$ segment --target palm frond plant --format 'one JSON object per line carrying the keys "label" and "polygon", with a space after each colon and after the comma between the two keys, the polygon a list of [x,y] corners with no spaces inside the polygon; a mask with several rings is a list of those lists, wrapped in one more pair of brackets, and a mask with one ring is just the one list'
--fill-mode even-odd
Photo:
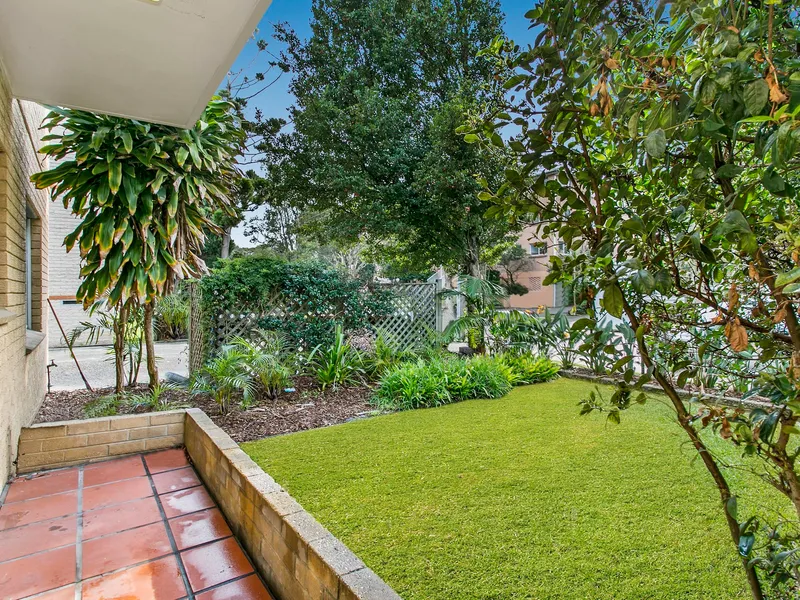
{"label": "palm frond plant", "polygon": [[[123,337],[122,358],[125,366],[126,386],[131,387],[137,383],[143,357],[144,335],[144,315],[141,307],[134,307],[123,311],[118,307],[109,307],[105,301],[99,301],[92,305],[88,312],[91,321],[84,321],[68,333],[66,341],[67,346],[71,348],[83,339],[87,344],[97,344],[105,336],[114,337],[120,326],[121,319],[125,319]],[[114,349],[109,349],[110,361],[117,361],[117,355]]]}
{"label": "palm frond plant", "polygon": [[234,394],[241,393],[245,404],[252,402],[255,398],[256,392],[251,375],[245,365],[246,356],[236,347],[229,345],[223,347],[219,354],[210,360],[203,368],[194,380],[191,387],[193,393],[211,394],[223,414],[228,413]]}
{"label": "palm frond plant", "polygon": [[157,300],[155,306],[155,327],[160,339],[166,339],[173,340],[185,338],[188,332],[190,313],[189,301],[185,294],[181,291],[177,291]]}
{"label": "palm frond plant", "polygon": [[309,364],[323,391],[329,387],[335,388],[339,385],[359,383],[364,374],[362,355],[346,341],[341,323],[337,324],[335,329],[333,341],[327,347],[317,346],[311,353],[309,357]]}
{"label": "palm frond plant", "polygon": [[273,400],[277,399],[280,392],[289,383],[291,374],[290,370],[284,363],[287,341],[287,337],[283,334],[270,331],[258,330],[255,341],[237,337],[232,342],[233,347],[240,353],[244,368],[252,378],[255,386],[260,388],[267,397]]}
{"label": "palm frond plant", "polygon": [[130,407],[134,411],[158,412],[185,408],[187,404],[171,401],[169,393],[177,391],[182,388],[174,383],[166,382],[161,382],[145,392],[137,393],[133,393],[125,395],[122,402]]}
{"label": "palm frond plant", "polygon": [[466,314],[448,324],[444,332],[444,336],[447,341],[467,340],[470,347],[479,354],[486,354],[488,347],[488,342],[492,326],[498,313],[502,307],[502,300],[507,297],[506,291],[499,285],[490,281],[472,276],[466,275],[459,278],[459,287],[455,290],[445,290],[441,292],[442,297],[454,296],[464,299],[466,303]]}

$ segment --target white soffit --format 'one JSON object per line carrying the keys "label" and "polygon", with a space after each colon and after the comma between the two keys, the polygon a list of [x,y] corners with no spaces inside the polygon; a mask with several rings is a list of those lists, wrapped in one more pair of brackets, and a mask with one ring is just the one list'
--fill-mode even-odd
{"label": "white soffit", "polygon": [[8,75],[13,96],[50,105],[65,106],[187,128],[192,127],[219,86],[270,4],[271,0],[76,0],[0,0],[0,66]]}

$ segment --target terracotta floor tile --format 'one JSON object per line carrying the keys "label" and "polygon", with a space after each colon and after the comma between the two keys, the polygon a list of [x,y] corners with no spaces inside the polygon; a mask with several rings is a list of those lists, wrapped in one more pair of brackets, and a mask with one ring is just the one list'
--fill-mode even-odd
{"label": "terracotta floor tile", "polygon": [[212,509],[172,519],[169,523],[178,548],[182,550],[215,540],[231,536],[232,533],[219,510]]}
{"label": "terracotta floor tile", "polygon": [[77,492],[73,491],[60,494],[27,500],[3,505],[0,509],[0,530],[15,527],[77,513]]}
{"label": "terracotta floor tile", "polygon": [[85,540],[142,526],[161,521],[161,515],[153,496],[91,511],[84,513],[83,522],[83,539]]}
{"label": "terracotta floor tile", "polygon": [[74,582],[76,578],[76,553],[75,546],[70,546],[0,564],[0,588],[3,600],[16,600],[27,596],[61,587]]}
{"label": "terracotta floor tile", "polygon": [[84,582],[82,600],[109,600],[113,599],[158,600],[176,600],[187,595],[174,555],[110,575]]}
{"label": "terracotta floor tile", "polygon": [[185,451],[181,449],[172,449],[145,455],[144,457],[150,473],[153,474],[189,466],[189,463],[186,457]]}
{"label": "terracotta floor tile", "polygon": [[78,489],[78,469],[70,469],[62,471],[58,471],[34,477],[20,477],[11,482],[5,502],[10,503]]}
{"label": "terracotta floor tile", "polygon": [[194,591],[200,591],[213,586],[253,572],[253,568],[235,540],[231,537],[211,544],[182,552],[181,554],[191,586]]}
{"label": "terracotta floor tile", "polygon": [[181,490],[200,485],[201,483],[193,468],[189,467],[185,467],[177,470],[159,473],[152,476],[158,494],[162,494]]}
{"label": "terracotta floor tile", "polygon": [[203,487],[197,487],[161,495],[159,497],[162,503],[166,516],[170,518],[194,512],[215,506],[214,502]]}
{"label": "terracotta floor tile", "polygon": [[84,577],[88,578],[166,555],[172,552],[164,523],[161,522],[101,538],[97,538],[83,543],[83,565],[82,572]]}
{"label": "terracotta floor tile", "polygon": [[34,600],[75,600],[75,585],[70,585],[70,586],[58,589],[41,595],[37,595]]}
{"label": "terracotta floor tile", "polygon": [[84,472],[84,486],[86,487],[103,484],[126,479],[144,476],[145,472],[141,456],[135,456],[126,458],[107,461],[85,467]]}
{"label": "terracotta floor tile", "polygon": [[273,600],[273,596],[269,592],[260,580],[255,574],[245,578],[222,586],[196,596],[197,600]]}
{"label": "terracotta floor tile", "polygon": [[7,530],[0,532],[0,562],[19,558],[33,553],[69,545],[75,545],[77,536],[77,515],[70,516]]}
{"label": "terracotta floor tile", "polygon": [[87,511],[103,507],[121,503],[136,499],[147,497],[152,495],[152,488],[148,477],[141,477],[139,478],[123,480],[93,487],[85,488],[83,492],[83,508]]}

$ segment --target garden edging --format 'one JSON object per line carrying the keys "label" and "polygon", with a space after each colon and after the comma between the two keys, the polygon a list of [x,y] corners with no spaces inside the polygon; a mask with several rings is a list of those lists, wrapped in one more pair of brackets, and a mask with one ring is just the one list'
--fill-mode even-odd
{"label": "garden edging", "polygon": [[[678,395],[683,399],[689,399],[698,398],[702,403],[711,405],[749,410],[758,409],[773,409],[774,405],[768,402],[762,402],[754,400],[709,394],[702,394],[681,389],[676,389]],[[566,370],[560,370],[559,375],[566,378],[592,382],[605,385],[615,385],[621,381],[611,377],[594,375]],[[654,384],[644,384],[643,389],[648,392],[665,393],[660,385]]]}
{"label": "garden edging", "polygon": [[216,500],[238,538],[246,548],[260,573],[277,596],[285,600],[307,598],[327,600],[400,600],[399,596],[340,541],[329,532],[266,473],[219,427],[202,410],[189,408],[186,412],[185,445],[197,471]]}

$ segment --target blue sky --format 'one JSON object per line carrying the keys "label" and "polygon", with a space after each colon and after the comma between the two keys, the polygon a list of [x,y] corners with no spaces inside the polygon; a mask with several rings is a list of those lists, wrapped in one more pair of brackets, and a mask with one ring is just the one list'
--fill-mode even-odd
{"label": "blue sky", "polygon": [[[309,21],[311,17],[312,0],[273,0],[272,4],[259,25],[259,37],[269,41],[269,50],[277,52],[278,48],[275,41],[270,39],[274,23],[288,22],[301,38],[307,38],[310,34]],[[527,29],[527,22],[523,17],[524,13],[534,6],[534,0],[501,0],[501,4],[506,16],[506,34],[516,41],[522,43],[532,42],[534,37]],[[260,95],[253,105],[261,109],[267,117],[284,117],[286,110],[292,103],[292,98],[288,92],[289,76],[284,76],[266,92]],[[245,48],[235,63],[233,70],[247,69],[252,62],[255,51],[254,45],[251,41]]]}

